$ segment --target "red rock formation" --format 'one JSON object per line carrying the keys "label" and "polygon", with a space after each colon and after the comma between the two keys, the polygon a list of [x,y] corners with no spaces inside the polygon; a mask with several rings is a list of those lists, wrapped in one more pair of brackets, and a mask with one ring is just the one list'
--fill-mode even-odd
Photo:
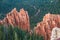
{"label": "red rock formation", "polygon": [[55,14],[51,14],[49,13],[45,15],[42,22],[41,22],[36,25],[38,26],[34,28],[34,30],[36,33],[37,34],[44,36],[45,40],[50,40],[51,32],[54,27],[56,27],[58,22],[60,22],[60,15]]}
{"label": "red rock formation", "polygon": [[17,26],[22,29],[25,30],[29,31],[30,30],[30,26],[28,13],[28,12],[23,9],[23,8],[19,11],[21,12],[17,12],[16,8],[15,7],[12,11],[7,14],[5,18],[1,21],[0,20],[0,24],[2,22],[4,24],[10,25],[9,24],[13,26]]}
{"label": "red rock formation", "polygon": [[[23,30],[25,30],[30,31],[30,26],[29,19],[28,12],[23,9],[19,10],[21,11],[19,12],[18,13],[15,7],[11,12],[9,12],[3,20],[0,20],[0,24],[2,24],[9,25],[9,24],[13,26],[17,26]],[[34,28],[34,32],[38,35],[40,35],[44,36],[45,40],[50,40],[51,32],[54,27],[56,27],[58,22],[60,22],[60,15],[55,14],[51,14],[49,13],[45,15],[43,19],[44,20],[36,24],[38,25]],[[33,32],[31,30],[30,34]]]}
{"label": "red rock formation", "polygon": [[34,32],[35,31],[37,35],[40,35],[44,37],[45,39],[46,40],[47,38],[45,30],[45,23],[43,22],[41,22],[36,25],[38,26],[34,28]]}

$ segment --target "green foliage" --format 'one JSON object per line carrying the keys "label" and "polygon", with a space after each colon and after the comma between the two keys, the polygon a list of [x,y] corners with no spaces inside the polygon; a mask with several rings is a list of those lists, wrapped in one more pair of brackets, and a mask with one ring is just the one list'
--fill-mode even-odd
{"label": "green foliage", "polygon": [[2,25],[0,25],[0,40],[43,40],[43,37],[41,36],[39,36],[34,33],[30,34],[30,33],[18,28],[19,27],[14,27],[10,25],[7,27],[6,27]]}

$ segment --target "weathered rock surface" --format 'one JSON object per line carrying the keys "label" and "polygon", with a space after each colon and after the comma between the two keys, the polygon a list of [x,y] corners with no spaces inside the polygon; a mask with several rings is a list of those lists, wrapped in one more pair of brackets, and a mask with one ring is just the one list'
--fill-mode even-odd
{"label": "weathered rock surface", "polygon": [[[8,26],[9,24],[16,27],[17,26],[23,30],[31,31],[30,28],[30,24],[29,19],[28,12],[23,9],[19,10],[21,11],[19,12],[18,13],[15,7],[11,12],[9,12],[3,20],[0,20],[0,24],[4,24]],[[43,38],[46,40],[50,40],[51,32],[54,27],[56,27],[58,22],[60,22],[60,15],[55,14],[51,14],[49,13],[45,15],[43,19],[44,20],[36,24],[38,25],[35,27],[34,26],[34,31],[37,35],[41,35],[45,37]],[[30,33],[31,33],[31,32],[30,31]]]}
{"label": "weathered rock surface", "polygon": [[34,30],[36,33],[36,34],[44,36],[45,40],[50,40],[51,32],[54,27],[58,26],[57,23],[60,22],[60,15],[55,14],[51,14],[49,13],[45,15],[43,19],[44,20],[39,23],[37,23],[37,25],[34,29]]}
{"label": "weathered rock surface", "polygon": [[29,18],[27,10],[26,12],[23,8],[19,11],[21,12],[17,12],[16,8],[15,8],[10,12],[8,13],[4,19],[0,21],[0,24],[10,25],[9,24],[13,26],[17,26],[22,29],[25,30],[29,31],[30,29],[30,25]]}

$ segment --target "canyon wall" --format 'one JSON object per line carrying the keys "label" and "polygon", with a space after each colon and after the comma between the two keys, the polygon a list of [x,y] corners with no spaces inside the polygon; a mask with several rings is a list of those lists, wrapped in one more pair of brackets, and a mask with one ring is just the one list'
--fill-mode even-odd
{"label": "canyon wall", "polygon": [[[28,12],[23,9],[24,8],[20,9],[19,13],[16,9],[15,7],[11,12],[9,12],[3,20],[0,20],[0,24],[5,24],[3,25],[7,26],[11,25],[15,27],[17,26],[23,30],[29,31],[31,33],[33,30],[31,32],[30,27],[30,23],[29,19]],[[56,14],[51,14],[49,13],[44,16],[42,21],[36,24],[38,25],[35,27],[34,28],[34,32],[38,35],[42,35],[43,36],[45,40],[50,40],[51,33],[52,29],[58,25],[57,23],[60,22],[60,15]]]}
{"label": "canyon wall", "polygon": [[16,27],[17,26],[22,29],[25,30],[29,31],[30,29],[30,24],[29,19],[28,12],[23,9],[24,8],[20,9],[19,13],[16,9],[15,7],[11,12],[9,12],[3,20],[0,20],[0,24],[4,24],[6,26],[11,25]]}
{"label": "canyon wall", "polygon": [[34,30],[36,34],[44,36],[44,39],[46,40],[50,40],[51,34],[52,29],[58,25],[58,22],[60,22],[60,15],[55,14],[51,14],[50,13],[46,14],[43,18],[43,21],[42,21],[38,23],[37,24],[37,25],[34,29]]}

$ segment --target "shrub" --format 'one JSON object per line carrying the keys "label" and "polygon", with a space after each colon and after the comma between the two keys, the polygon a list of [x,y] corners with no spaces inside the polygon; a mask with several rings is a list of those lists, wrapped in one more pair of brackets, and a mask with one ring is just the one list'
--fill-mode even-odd
{"label": "shrub", "polygon": [[34,32],[31,34],[28,32],[21,29],[17,27],[14,27],[10,25],[8,27],[1,25],[0,26],[0,40],[44,40],[42,36],[36,35]]}

